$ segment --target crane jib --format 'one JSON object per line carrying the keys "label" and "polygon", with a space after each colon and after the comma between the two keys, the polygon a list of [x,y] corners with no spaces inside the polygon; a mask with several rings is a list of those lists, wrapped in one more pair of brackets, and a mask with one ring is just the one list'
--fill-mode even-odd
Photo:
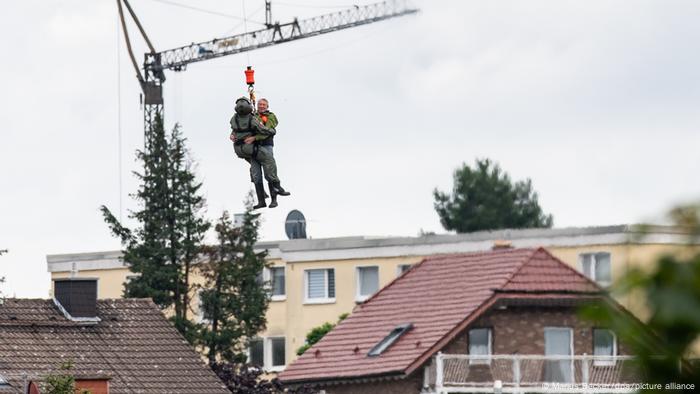
{"label": "crane jib", "polygon": [[[147,53],[144,68],[146,72],[157,74],[167,69],[177,71],[183,71],[188,64],[217,58],[266,47],[273,45],[327,33],[415,13],[417,9],[397,5],[393,2],[383,2],[359,7],[339,12],[327,14],[299,21],[295,21],[283,24],[273,24],[268,28],[203,42],[196,43],[156,53]],[[157,79],[161,79],[159,75],[151,75]]]}
{"label": "crane jib", "polygon": [[[145,139],[146,150],[149,149],[149,132],[156,124],[162,124],[164,107],[163,94],[163,85],[166,79],[165,70],[184,71],[189,64],[262,48],[283,43],[402,16],[417,13],[418,9],[410,7],[407,0],[387,0],[383,2],[354,7],[341,11],[322,15],[302,20],[295,19],[287,24],[272,23],[271,0],[266,0],[266,21],[264,29],[192,44],[160,52],[155,51],[128,0],[117,0],[118,8],[127,48],[143,92]],[[146,53],[143,65],[144,76],[142,76],[135,60],[126,28],[121,2],[125,4],[128,12],[136,23],[139,31],[148,44],[150,52]]]}

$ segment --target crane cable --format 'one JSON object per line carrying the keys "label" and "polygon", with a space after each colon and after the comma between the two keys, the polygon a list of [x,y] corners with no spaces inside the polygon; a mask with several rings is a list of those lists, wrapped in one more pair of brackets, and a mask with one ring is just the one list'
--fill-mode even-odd
{"label": "crane cable", "polygon": [[119,199],[118,197],[119,205],[119,222],[123,224],[123,182],[122,175],[123,171],[122,154],[122,135],[121,112],[121,66],[120,43],[121,36],[120,25],[121,24],[117,23],[116,47],[117,69],[117,122],[118,144],[118,185]]}
{"label": "crane cable", "polygon": [[[254,85],[253,73],[250,58],[250,51],[246,51],[248,65],[245,73],[248,84],[248,91],[250,100],[254,110],[255,110],[256,102],[255,98]],[[244,37],[248,37],[247,24],[247,18],[245,6],[245,0],[241,0],[242,7],[243,19],[244,33],[245,33]],[[248,79],[250,74],[250,80]]]}
{"label": "crane cable", "polygon": [[[245,6],[245,0],[242,0],[241,5],[242,3],[243,20],[244,32],[247,36],[248,31],[247,28],[247,18]],[[250,51],[246,51],[248,65],[250,65]]]}

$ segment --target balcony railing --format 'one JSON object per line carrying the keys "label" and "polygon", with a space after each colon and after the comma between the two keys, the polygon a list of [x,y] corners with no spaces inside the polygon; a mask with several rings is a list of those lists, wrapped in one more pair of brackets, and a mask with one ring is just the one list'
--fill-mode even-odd
{"label": "balcony railing", "polygon": [[518,355],[505,355],[475,356],[437,353],[432,364],[426,369],[424,387],[424,392],[441,394],[450,393],[491,393],[495,392],[510,393],[627,393],[636,392],[635,384],[642,382],[635,366],[634,358],[627,356],[592,356],[586,355],[568,356]]}

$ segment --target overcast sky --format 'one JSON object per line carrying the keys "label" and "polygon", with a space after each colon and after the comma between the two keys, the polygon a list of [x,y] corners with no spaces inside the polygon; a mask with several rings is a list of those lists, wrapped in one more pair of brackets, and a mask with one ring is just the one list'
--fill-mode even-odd
{"label": "overcast sky", "polygon": [[[417,235],[420,230],[443,232],[432,204],[432,189],[451,189],[453,168],[482,156],[496,160],[515,179],[531,178],[545,212],[553,213],[556,227],[618,224],[652,220],[674,203],[699,198],[700,96],[700,3],[693,1],[567,1],[416,1],[420,14],[189,66],[185,73],[168,73],[165,91],[167,124],[180,123],[196,161],[211,219],[226,211],[239,212],[250,186],[247,165],[235,157],[227,136],[234,98],[245,93],[243,70],[249,62],[256,69],[257,89],[280,119],[275,149],[280,178],[292,197],[281,197],[278,209],[264,211],[263,240],[285,239],[283,221],[290,209],[300,209],[308,219],[308,234],[314,238],[356,235]],[[0,248],[11,252],[0,258],[0,275],[6,276],[5,295],[24,297],[46,297],[49,286],[45,255],[120,249],[97,210],[104,204],[127,217],[137,185],[131,172],[139,169],[133,155],[143,142],[139,89],[117,29],[117,12],[114,0],[6,1],[0,19],[3,53],[0,65]],[[243,31],[240,19],[180,8],[154,0],[130,0],[158,51]],[[248,30],[264,19],[264,0],[172,0],[233,16],[249,13]],[[290,0],[272,5],[275,21],[332,12],[349,1]],[[146,48],[130,25],[139,63]]]}

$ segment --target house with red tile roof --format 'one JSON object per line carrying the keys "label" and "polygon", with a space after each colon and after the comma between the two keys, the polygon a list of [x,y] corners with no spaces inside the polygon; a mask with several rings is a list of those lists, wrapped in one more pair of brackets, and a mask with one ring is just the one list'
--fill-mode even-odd
{"label": "house with red tile roof", "polygon": [[[280,378],[286,384],[315,384],[329,394],[380,393],[390,394],[480,392],[493,392],[495,387],[504,392],[550,392],[549,384],[596,383],[602,385],[635,381],[625,344],[618,343],[614,332],[579,319],[576,312],[578,306],[607,296],[598,285],[555,257],[544,249],[505,249],[491,251],[427,257],[356,308],[352,314],[281,373]],[[567,386],[567,390],[576,392],[576,386]]]}
{"label": "house with red tile roof", "polygon": [[[92,394],[223,394],[231,393],[205,364],[199,355],[177,331],[150,299],[97,299],[97,280],[75,279],[55,280],[55,299],[5,299],[0,305],[0,393],[21,393],[36,392],[36,383],[41,383],[47,375],[67,373],[75,377],[77,389],[89,389]],[[60,367],[67,363],[73,364],[70,370],[61,371]]]}

